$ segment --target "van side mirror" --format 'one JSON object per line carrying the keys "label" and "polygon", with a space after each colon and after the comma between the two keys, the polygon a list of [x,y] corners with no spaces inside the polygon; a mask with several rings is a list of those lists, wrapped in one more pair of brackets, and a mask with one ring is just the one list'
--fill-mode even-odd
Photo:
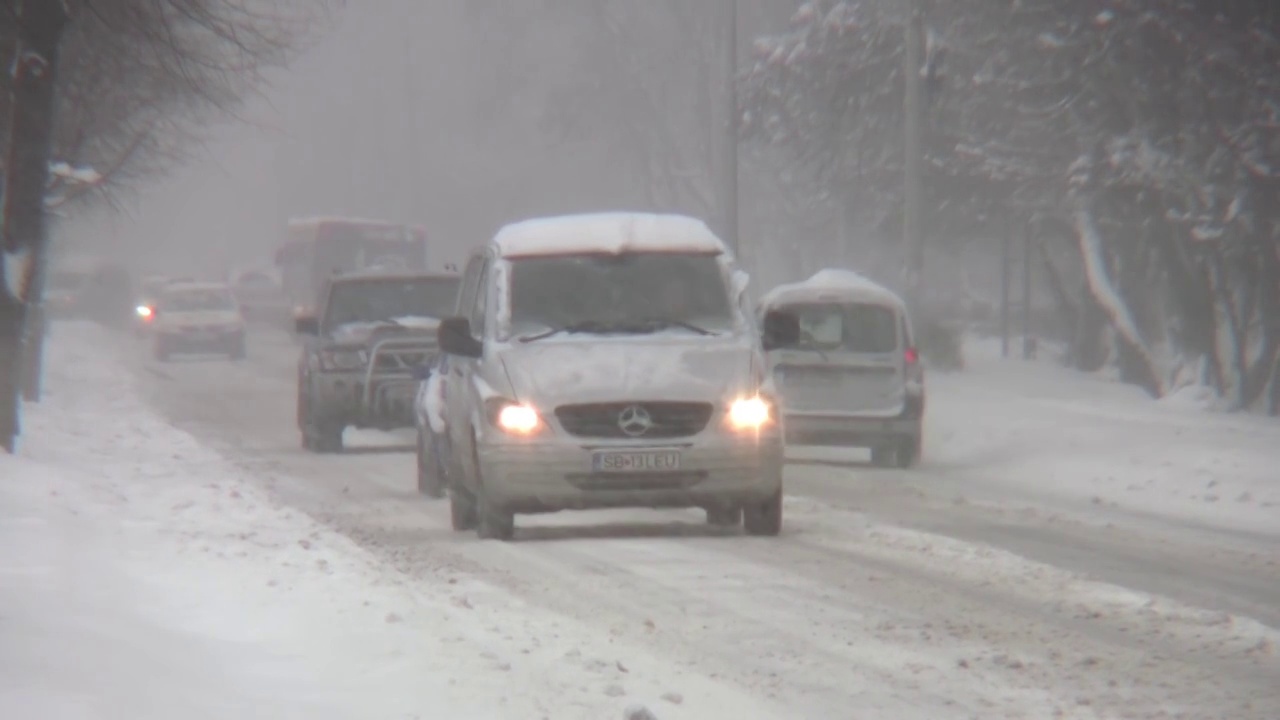
{"label": "van side mirror", "polygon": [[437,335],[439,346],[445,353],[462,357],[477,358],[481,356],[483,351],[483,343],[473,337],[469,321],[467,317],[451,317],[442,320],[438,328]]}
{"label": "van side mirror", "polygon": [[790,312],[779,310],[770,310],[764,316],[762,336],[762,344],[765,351],[769,351],[781,348],[792,347],[799,343],[800,333],[799,320],[797,316]]}
{"label": "van side mirror", "polygon": [[315,336],[319,334],[319,325],[317,316],[306,314],[295,315],[295,332],[300,335],[305,336]]}

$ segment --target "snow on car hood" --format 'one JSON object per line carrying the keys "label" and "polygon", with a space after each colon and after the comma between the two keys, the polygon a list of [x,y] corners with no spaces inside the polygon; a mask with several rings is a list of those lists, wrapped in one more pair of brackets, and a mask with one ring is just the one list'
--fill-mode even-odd
{"label": "snow on car hood", "polygon": [[400,332],[415,334],[435,334],[440,323],[440,319],[428,317],[407,316],[395,318],[390,323],[377,321],[347,323],[334,328],[330,333],[331,340],[336,344],[366,344],[375,332],[384,332],[391,335]]}
{"label": "snow on car hood", "polygon": [[760,382],[760,362],[752,345],[745,338],[731,338],[637,336],[615,337],[585,336],[569,339],[548,339],[512,346],[501,351],[501,358],[517,400],[550,407],[566,403],[636,400],[696,400],[717,402],[756,389]]}

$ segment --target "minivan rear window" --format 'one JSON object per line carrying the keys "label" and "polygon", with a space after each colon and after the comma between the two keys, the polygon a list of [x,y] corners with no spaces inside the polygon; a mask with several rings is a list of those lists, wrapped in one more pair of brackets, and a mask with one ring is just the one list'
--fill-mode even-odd
{"label": "minivan rear window", "polygon": [[898,321],[896,312],[891,308],[880,305],[864,303],[838,304],[823,303],[794,305],[784,308],[798,316],[800,327],[800,340],[795,349],[829,351],[838,350],[866,353],[892,353],[898,349],[897,325]]}

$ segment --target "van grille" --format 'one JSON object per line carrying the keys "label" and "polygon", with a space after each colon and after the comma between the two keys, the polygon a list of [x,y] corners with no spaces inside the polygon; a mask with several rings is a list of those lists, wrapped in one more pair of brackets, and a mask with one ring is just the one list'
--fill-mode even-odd
{"label": "van grille", "polygon": [[[629,438],[662,439],[687,437],[698,434],[707,426],[714,411],[712,403],[670,402],[618,402],[559,406],[555,411],[556,417],[567,432],[578,437],[601,438]],[[623,413],[634,407],[639,413],[630,413],[648,417],[650,425],[642,432],[635,432],[643,423],[631,423],[629,432],[623,428]]]}

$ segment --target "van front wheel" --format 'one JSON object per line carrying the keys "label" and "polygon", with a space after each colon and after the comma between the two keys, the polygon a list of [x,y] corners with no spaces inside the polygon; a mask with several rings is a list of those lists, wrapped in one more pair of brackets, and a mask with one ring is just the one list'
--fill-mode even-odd
{"label": "van front wheel", "polygon": [[782,511],[783,497],[781,488],[774,495],[762,502],[749,504],[743,507],[743,518],[746,534],[756,536],[776,536],[780,534],[782,523],[783,509]]}
{"label": "van front wheel", "polygon": [[919,435],[904,437],[898,444],[895,454],[895,459],[897,467],[904,469],[914,467],[920,460],[922,449],[922,439]]}

